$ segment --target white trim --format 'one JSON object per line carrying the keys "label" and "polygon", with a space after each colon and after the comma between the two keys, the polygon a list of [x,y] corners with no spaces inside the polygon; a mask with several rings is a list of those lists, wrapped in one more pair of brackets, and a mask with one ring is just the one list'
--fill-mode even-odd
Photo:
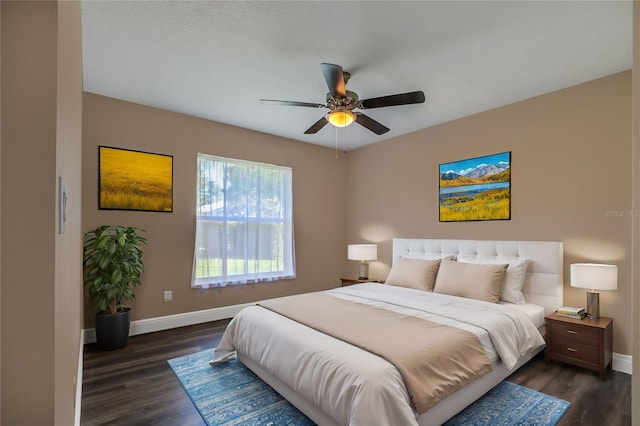
{"label": "white trim", "polygon": [[[130,329],[130,336],[171,329],[191,325],[207,322],[215,321],[223,319],[232,318],[245,307],[256,305],[254,303],[241,304],[190,312],[140,320],[132,321]],[[95,336],[95,328],[83,330],[84,343],[93,343],[96,341]]]}
{"label": "white trim", "polygon": [[632,356],[628,355],[620,354],[614,352],[612,355],[612,370],[617,371],[631,375],[632,373]]}
{"label": "white trim", "polygon": [[76,379],[75,387],[76,385],[75,394],[75,413],[74,426],[80,426],[81,414],[82,391],[83,375],[83,352],[84,340],[85,334],[81,332],[80,337],[80,342],[79,349],[77,371]]}

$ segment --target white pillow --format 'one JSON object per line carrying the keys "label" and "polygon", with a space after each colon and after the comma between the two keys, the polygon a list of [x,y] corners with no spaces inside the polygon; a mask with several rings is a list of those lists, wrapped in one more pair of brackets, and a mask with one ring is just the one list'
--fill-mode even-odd
{"label": "white pillow", "polygon": [[386,284],[428,291],[432,291],[434,287],[437,274],[441,260],[439,259],[432,260],[418,259],[408,259],[400,257],[395,262],[384,284]]}
{"label": "white pillow", "polygon": [[529,261],[529,259],[502,260],[498,259],[480,259],[467,255],[458,255],[457,261],[466,263],[481,264],[508,264],[500,300],[516,304],[527,303],[521,290],[524,284]]}

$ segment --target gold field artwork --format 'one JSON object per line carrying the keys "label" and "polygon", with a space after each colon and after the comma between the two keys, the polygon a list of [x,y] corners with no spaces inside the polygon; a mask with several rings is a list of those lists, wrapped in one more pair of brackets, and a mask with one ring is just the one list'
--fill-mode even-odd
{"label": "gold field artwork", "polygon": [[173,156],[134,151],[100,146],[99,151],[99,188],[100,192],[99,209],[133,210],[167,212],[172,212],[173,208],[173,170]]}

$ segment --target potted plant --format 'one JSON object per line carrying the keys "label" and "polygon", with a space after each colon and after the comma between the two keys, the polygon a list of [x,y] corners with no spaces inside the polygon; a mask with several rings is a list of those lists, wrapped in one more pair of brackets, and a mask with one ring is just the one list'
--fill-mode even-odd
{"label": "potted plant", "polygon": [[146,244],[146,239],[138,233],[142,230],[135,227],[103,225],[84,234],[84,254],[85,284],[88,288],[89,304],[97,308],[95,329],[96,333],[96,341],[99,348],[107,350],[117,349],[125,346],[129,335],[130,319],[130,308],[126,306],[124,302],[135,298],[134,288],[141,283],[140,278],[144,269],[141,245]]}

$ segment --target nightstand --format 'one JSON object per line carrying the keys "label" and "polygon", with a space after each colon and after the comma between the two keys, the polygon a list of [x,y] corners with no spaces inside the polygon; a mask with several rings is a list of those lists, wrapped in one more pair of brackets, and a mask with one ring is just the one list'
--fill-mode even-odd
{"label": "nightstand", "polygon": [[380,283],[384,283],[384,281],[378,280],[369,279],[365,280],[361,280],[356,278],[341,278],[341,285],[342,287],[356,284],[369,282]]}
{"label": "nightstand", "polygon": [[546,336],[547,346],[545,356],[546,363],[556,360],[593,370],[598,372],[601,380],[605,380],[607,367],[612,363],[612,339],[613,319],[601,316],[598,320],[591,320],[586,318],[581,320],[563,317],[553,313],[546,317]]}

